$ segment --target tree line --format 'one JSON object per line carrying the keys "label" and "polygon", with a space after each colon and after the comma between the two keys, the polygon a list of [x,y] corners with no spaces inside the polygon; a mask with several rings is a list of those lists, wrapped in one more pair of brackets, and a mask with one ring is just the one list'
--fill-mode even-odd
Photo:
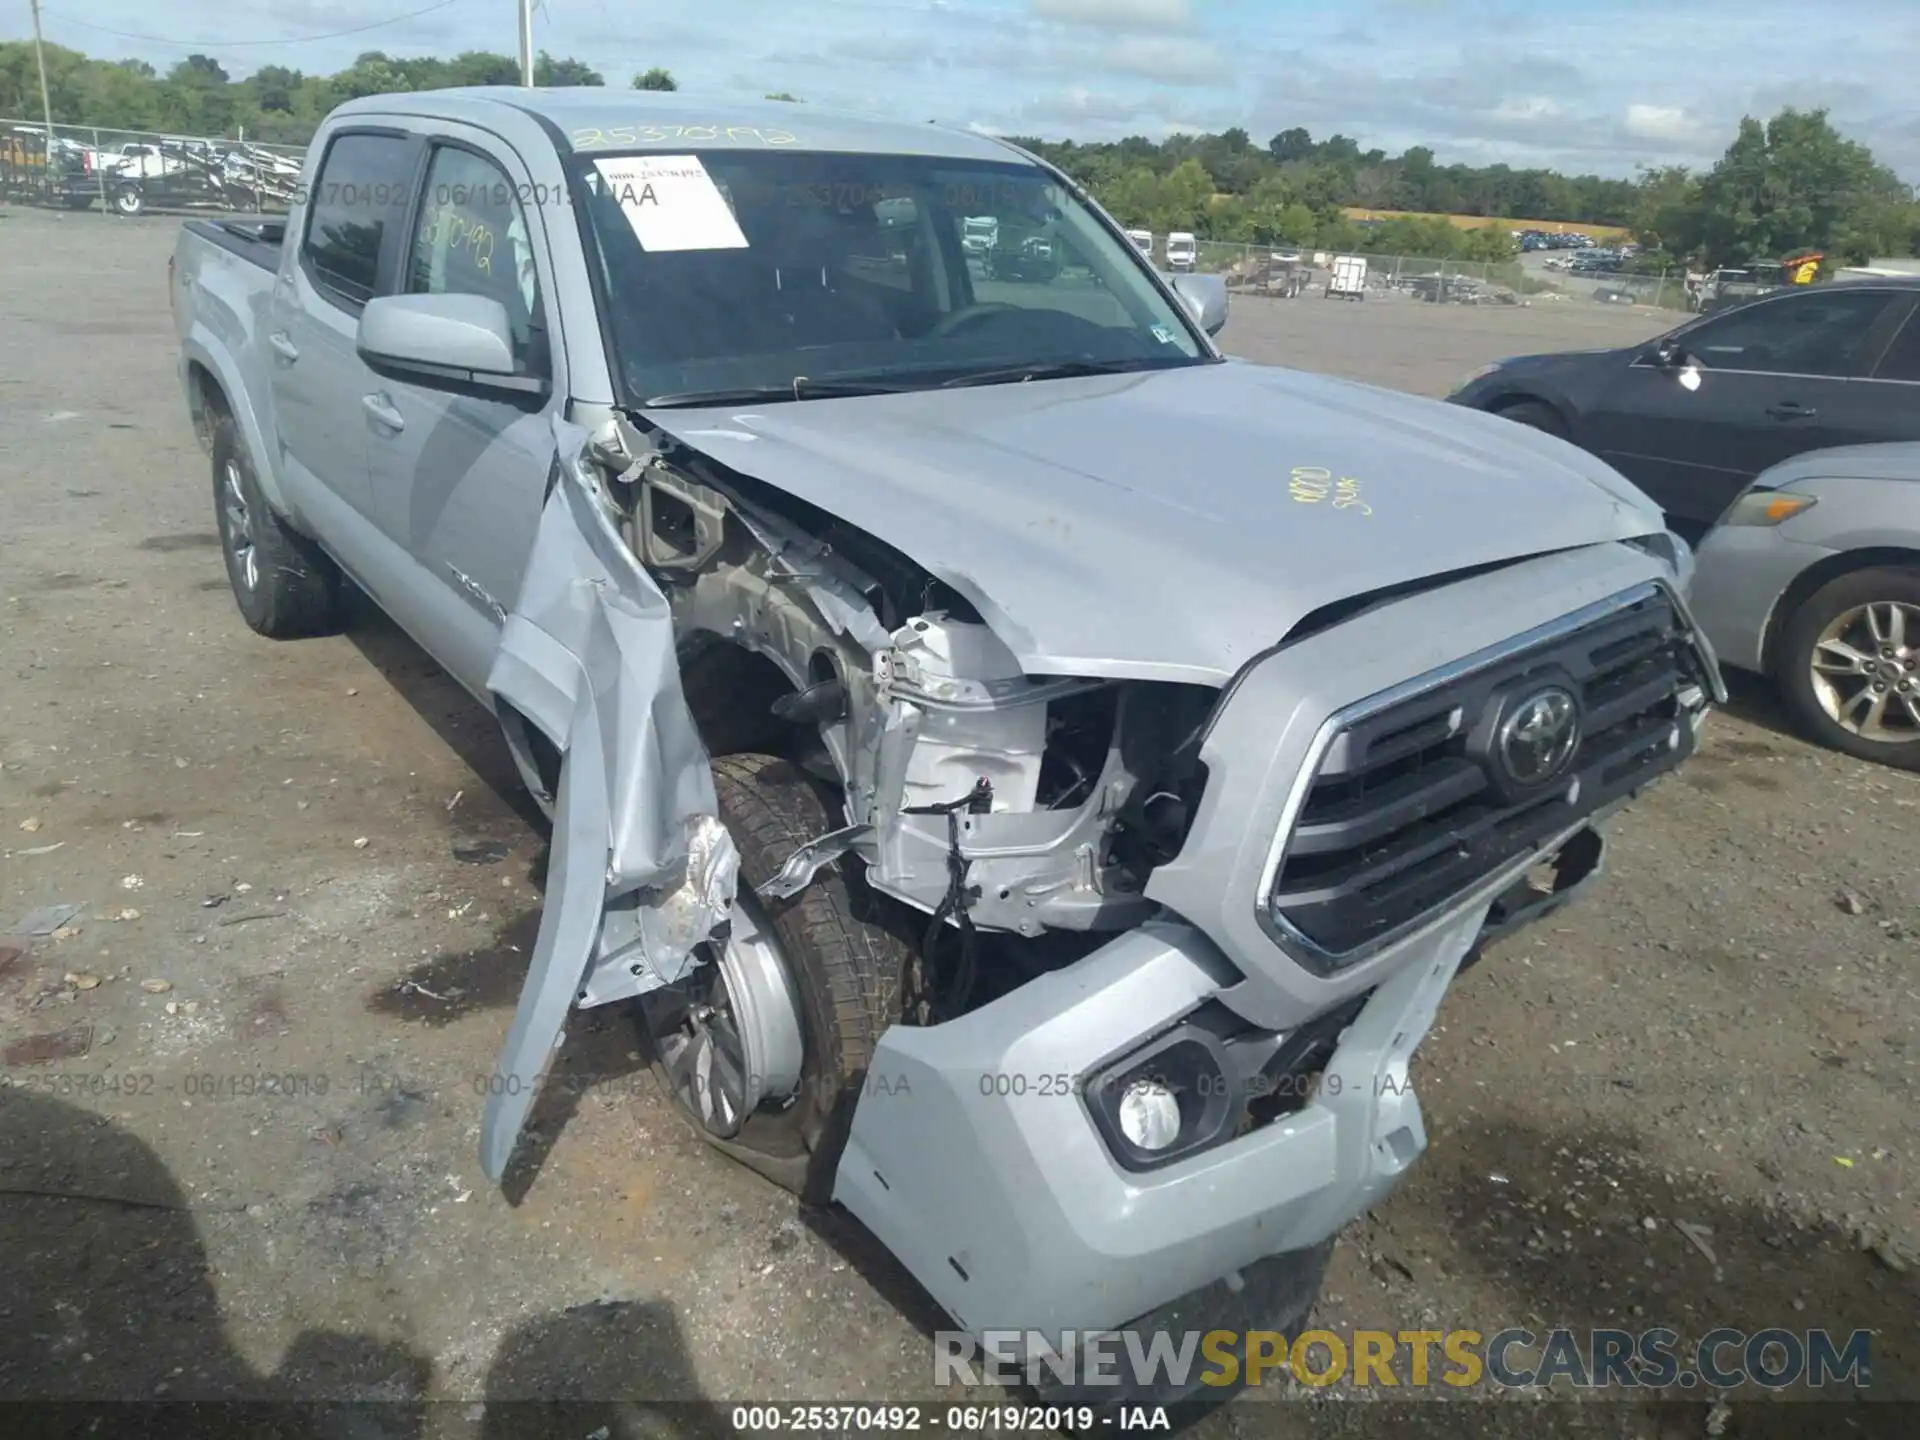
{"label": "tree line", "polygon": [[[144,60],[105,61],[59,46],[44,46],[49,101],[55,123],[209,136],[239,136],[267,143],[305,144],[330,109],[348,100],[375,94],[466,86],[519,85],[519,61],[504,54],[472,50],[450,57],[397,57],[378,51],[364,52],[347,68],[331,75],[308,74],[282,65],[263,65],[246,77],[235,80],[216,59],[195,53],[162,74]],[[0,115],[37,121],[42,109],[33,45],[26,42],[0,42]],[[544,86],[604,85],[605,77],[583,61],[542,53],[536,57],[534,83]],[[657,67],[633,75],[631,88],[660,91],[679,88],[669,70]]]}
{"label": "tree line", "polygon": [[[1645,170],[1632,180],[1560,173],[1550,169],[1440,164],[1428,146],[1391,155],[1339,133],[1319,140],[1303,127],[1286,128],[1259,146],[1245,130],[1089,143],[1019,137],[1019,143],[1073,175],[1126,226],[1192,232],[1204,239],[1491,261],[1509,259],[1515,248],[1506,223],[1464,228],[1437,217],[1459,215],[1542,225],[1603,225],[1633,231],[1645,248],[1636,266],[1739,264],[1820,249],[1834,262],[1855,263],[1875,255],[1920,253],[1920,208],[1914,192],[1858,142],[1839,135],[1823,110],[1786,109],[1766,121],[1744,119],[1722,160],[1701,174],[1675,167]],[[481,50],[443,57],[401,57],[371,50],[330,76],[270,64],[236,80],[213,58],[194,54],[162,74],[144,61],[104,61],[61,46],[46,46],[47,87],[56,123],[304,143],[335,104],[364,95],[445,87],[518,84],[514,58]],[[0,41],[0,114],[29,120],[41,113],[33,46]],[[603,85],[607,80],[584,61],[541,53],[534,70],[539,85]],[[631,76],[633,89],[676,90],[672,73],[658,66]],[[1362,226],[1346,212],[1356,208],[1415,213]]]}

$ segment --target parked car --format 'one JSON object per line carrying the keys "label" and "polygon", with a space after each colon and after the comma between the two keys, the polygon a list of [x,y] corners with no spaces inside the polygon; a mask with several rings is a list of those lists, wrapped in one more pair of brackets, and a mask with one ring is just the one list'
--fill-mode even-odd
{"label": "parked car", "polygon": [[[246,623],[275,638],[328,630],[349,575],[490,711],[555,832],[538,939],[484,1102],[480,1164],[499,1179],[572,1010],[614,1005],[634,1015],[668,1096],[700,1137],[817,1202],[843,1204],[964,1329],[1152,1331],[1199,1291],[1209,1327],[1287,1328],[1302,1321],[1339,1230],[1393,1187],[1427,1144],[1407,1068],[1458,968],[1490,940],[1556,909],[1598,873],[1605,816],[1685,761],[1721,681],[1683,606],[1690,556],[1631,485],[1578,449],[1455,406],[1225,358],[1221,276],[1161,276],[1064,175],[1005,142],[967,131],[641,92],[502,88],[363,97],[323,121],[287,222],[188,221],[170,276],[187,406],[208,453],[226,574]],[[1015,231],[1041,217],[1086,273],[1071,289],[1012,285],[982,300],[960,248],[956,194]],[[873,249],[883,201],[914,200],[914,263],[871,284],[842,261]]]}
{"label": "parked car", "polygon": [[1723,664],[1770,677],[1806,734],[1823,745],[1863,758],[1920,770],[1920,443],[1894,443],[1818,450],[1794,457],[1766,470],[1728,509],[1700,545],[1692,606]]}
{"label": "parked car", "polygon": [[1454,403],[1501,414],[1574,442],[1614,466],[1656,501],[1673,521],[1699,527],[1713,522],[1762,471],[1792,455],[1839,445],[1920,439],[1920,278],[1833,282],[1781,290],[1736,308],[1697,318],[1649,342],[1629,347],[1510,358],[1480,369],[1449,397]]}
{"label": "parked car", "polygon": [[1062,264],[1059,248],[1052,238],[1042,235],[1028,235],[1011,244],[1002,244],[987,253],[985,271],[987,278],[1009,281],[1049,282],[1059,276]]}

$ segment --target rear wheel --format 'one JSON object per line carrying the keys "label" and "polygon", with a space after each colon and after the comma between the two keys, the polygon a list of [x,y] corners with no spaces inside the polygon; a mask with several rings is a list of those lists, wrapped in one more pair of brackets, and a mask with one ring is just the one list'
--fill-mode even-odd
{"label": "rear wheel", "polygon": [[1817,742],[1855,757],[1909,769],[1920,769],[1920,569],[1887,567],[1855,571],[1829,582],[1800,605],[1782,633],[1775,671],[1777,684],[1805,733]]}
{"label": "rear wheel", "polygon": [[759,902],[753,894],[799,846],[839,824],[817,782],[786,760],[763,754],[735,754],[713,762],[719,817],[734,838],[741,860],[736,906],[726,941],[712,943],[689,979],[640,998],[638,1020],[650,1046],[656,1074],[674,1106],[705,1141],[813,1203],[826,1203],[855,1102],[879,1036],[900,1015],[900,985],[912,951],[885,925],[881,905],[846,861],[822,870],[805,890],[787,900]]}
{"label": "rear wheel", "polygon": [[123,185],[114,192],[111,203],[115,212],[123,216],[132,217],[141,214],[144,209],[144,198],[138,186],[132,185]]}
{"label": "rear wheel", "polygon": [[1566,427],[1557,412],[1543,402],[1523,401],[1502,407],[1496,412],[1503,417],[1563,439],[1568,438]]}
{"label": "rear wheel", "polygon": [[231,417],[221,414],[215,424],[211,449],[214,497],[221,546],[236,603],[250,628],[270,638],[285,639],[328,633],[338,628],[341,610],[341,588],[338,567],[310,540],[289,529],[271,509],[260,490],[251,463]]}

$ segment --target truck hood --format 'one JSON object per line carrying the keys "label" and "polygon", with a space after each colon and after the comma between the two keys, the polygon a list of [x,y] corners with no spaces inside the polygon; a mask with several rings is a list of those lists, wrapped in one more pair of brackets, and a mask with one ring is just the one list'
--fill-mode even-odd
{"label": "truck hood", "polygon": [[739,407],[645,410],[646,420],[714,460],[853,523],[912,558],[972,602],[1030,672],[1221,684],[1320,606],[1432,575],[1662,530],[1659,509],[1615,471],[1575,447],[1516,423],[1444,403],[1289,370],[1231,361],[1134,374]]}

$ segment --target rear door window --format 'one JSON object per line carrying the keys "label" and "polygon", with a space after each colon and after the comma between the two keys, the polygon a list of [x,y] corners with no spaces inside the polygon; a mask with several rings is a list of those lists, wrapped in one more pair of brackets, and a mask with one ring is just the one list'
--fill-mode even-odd
{"label": "rear door window", "polygon": [[358,310],[375,293],[383,251],[400,233],[412,195],[419,141],[402,135],[350,132],[335,137],[329,146],[312,187],[302,257],[312,282],[343,308]]}
{"label": "rear door window", "polygon": [[1874,372],[1874,379],[1903,381],[1920,383],[1920,309],[1916,309],[1908,318]]}

